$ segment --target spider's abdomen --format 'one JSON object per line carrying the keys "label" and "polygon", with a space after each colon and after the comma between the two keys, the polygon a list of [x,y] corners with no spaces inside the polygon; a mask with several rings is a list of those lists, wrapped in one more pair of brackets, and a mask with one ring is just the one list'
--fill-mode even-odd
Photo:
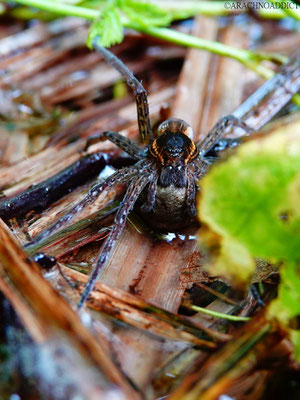
{"label": "spider's abdomen", "polygon": [[187,190],[186,186],[182,187],[176,187],[172,185],[164,187],[158,184],[156,199],[153,210],[149,212],[143,212],[142,205],[147,197],[147,187],[141,197],[137,207],[138,212],[147,223],[158,230],[169,231],[178,231],[190,224],[194,219],[188,215],[187,211],[186,200]]}

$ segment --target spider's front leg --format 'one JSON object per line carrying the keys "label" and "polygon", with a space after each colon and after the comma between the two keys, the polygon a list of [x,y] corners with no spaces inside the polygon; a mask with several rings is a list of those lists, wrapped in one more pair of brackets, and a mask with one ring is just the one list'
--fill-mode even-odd
{"label": "spider's front leg", "polygon": [[136,202],[139,196],[152,177],[152,174],[145,171],[135,179],[133,181],[129,186],[121,205],[116,215],[113,228],[103,244],[103,247],[98,255],[95,265],[83,292],[78,305],[79,310],[83,306],[93,289],[98,279],[101,270],[107,262],[110,256],[112,250],[123,230],[125,226],[128,215]]}
{"label": "spider's front leg", "polygon": [[230,127],[237,127],[241,128],[248,134],[254,131],[245,122],[238,118],[232,115],[230,115],[221,118],[208,133],[205,138],[197,143],[197,146],[199,150],[199,156],[200,158],[210,151],[215,144],[222,138],[226,130]]}
{"label": "spider's front leg", "polygon": [[108,140],[110,141],[123,150],[129,155],[133,157],[134,159],[139,160],[144,157],[145,153],[145,149],[136,144],[135,142],[120,134],[116,132],[108,131],[104,131],[106,132],[101,132],[94,135],[88,138],[84,150],[86,150],[91,145],[100,141]]}
{"label": "spider's front leg", "polygon": [[127,84],[132,90],[136,100],[138,121],[139,131],[141,137],[144,144],[152,143],[154,139],[149,116],[149,108],[147,96],[147,93],[142,84],[127,67],[125,64],[112,53],[110,51],[98,44],[100,37],[96,36],[93,41],[93,48],[102,55],[103,58],[111,65],[120,72]]}

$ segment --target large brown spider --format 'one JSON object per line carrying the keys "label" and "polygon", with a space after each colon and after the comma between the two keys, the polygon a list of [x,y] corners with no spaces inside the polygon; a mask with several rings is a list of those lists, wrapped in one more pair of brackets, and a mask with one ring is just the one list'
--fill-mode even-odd
{"label": "large brown spider", "polygon": [[117,171],[104,181],[95,184],[84,199],[33,240],[28,246],[34,245],[45,239],[68,223],[83,209],[96,200],[100,193],[120,184],[127,184],[127,190],[115,218],[114,225],[105,241],[101,250],[98,255],[92,272],[78,304],[78,308],[82,307],[93,289],[98,278],[101,269],[107,262],[113,248],[124,229],[128,215],[134,206],[137,212],[150,224],[159,229],[175,231],[189,224],[196,217],[195,198],[199,179],[206,173],[209,163],[204,157],[222,136],[226,128],[230,125],[236,125],[242,128],[248,133],[251,129],[243,122],[233,116],[224,117],[210,130],[204,140],[197,143],[193,142],[188,135],[192,134],[192,129],[185,121],[173,118],[165,121],[159,126],[157,134],[154,138],[149,117],[149,110],[146,91],[130,70],[115,56],[109,51],[98,44],[96,38],[93,43],[93,47],[102,55],[105,60],[120,72],[128,85],[132,89],[136,99],[139,133],[146,146],[142,147],[131,140],[115,132],[104,132],[87,140],[87,147],[91,142],[108,139],[115,144],[136,160],[135,164]]}

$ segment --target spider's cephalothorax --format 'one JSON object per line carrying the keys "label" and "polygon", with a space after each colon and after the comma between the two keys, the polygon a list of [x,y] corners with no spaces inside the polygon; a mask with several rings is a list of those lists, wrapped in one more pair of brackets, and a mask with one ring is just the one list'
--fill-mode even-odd
{"label": "spider's cephalothorax", "polygon": [[157,160],[161,167],[161,172],[159,180],[160,186],[165,187],[172,185],[180,188],[186,186],[186,168],[189,163],[196,158],[199,152],[195,144],[188,136],[188,134],[192,134],[192,128],[182,120],[173,118],[162,123],[158,129],[158,138],[154,140],[148,151],[152,157]]}
{"label": "spider's cephalothorax", "polygon": [[158,127],[158,138],[154,140],[149,150],[152,155],[160,161],[162,165],[170,165],[172,161],[177,161],[183,164],[187,164],[191,159],[195,157],[198,153],[196,146],[193,141],[189,138],[193,133],[191,126],[181,119],[173,118],[165,121]]}
{"label": "spider's cephalothorax", "polygon": [[206,172],[209,164],[205,158],[206,154],[222,136],[225,130],[229,124],[239,124],[245,131],[250,130],[246,125],[232,116],[223,118],[212,128],[201,142],[195,143],[188,137],[193,133],[191,127],[185,122],[179,119],[170,119],[162,123],[159,128],[157,138],[153,135],[150,122],[148,104],[146,92],[142,85],[122,62],[108,50],[97,44],[98,37],[94,39],[93,45],[103,58],[120,72],[133,92],[137,103],[138,125],[141,139],[148,147],[142,147],[131,140],[115,132],[104,132],[88,141],[87,145],[95,140],[110,140],[136,160],[135,164],[117,171],[103,182],[97,182],[89,192],[87,196],[62,216],[52,225],[35,238],[33,242],[27,245],[33,247],[67,224],[86,207],[95,201],[100,194],[119,184],[126,184],[127,189],[115,218],[115,223],[104,243],[96,259],[93,270],[79,302],[79,308],[84,304],[93,289],[103,267],[107,262],[114,246],[121,234],[125,226],[127,217],[133,207],[153,226],[170,231],[179,230],[188,224],[194,219],[196,214],[195,201],[199,180]]}

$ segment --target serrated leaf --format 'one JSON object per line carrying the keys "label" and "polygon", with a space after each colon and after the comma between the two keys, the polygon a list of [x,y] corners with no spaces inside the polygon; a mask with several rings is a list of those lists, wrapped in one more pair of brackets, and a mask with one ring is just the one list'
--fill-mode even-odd
{"label": "serrated leaf", "polygon": [[131,22],[136,23],[142,26],[166,26],[170,24],[172,20],[172,15],[158,6],[149,2],[140,1],[134,0],[123,0],[120,4],[123,12],[124,11]]}
{"label": "serrated leaf", "polygon": [[87,46],[92,50],[92,43],[95,37],[99,35],[99,43],[101,46],[108,47],[122,42],[124,36],[123,33],[123,26],[122,24],[119,10],[113,5],[109,5],[104,9],[102,14],[101,19],[94,20],[91,25],[87,40]]}

